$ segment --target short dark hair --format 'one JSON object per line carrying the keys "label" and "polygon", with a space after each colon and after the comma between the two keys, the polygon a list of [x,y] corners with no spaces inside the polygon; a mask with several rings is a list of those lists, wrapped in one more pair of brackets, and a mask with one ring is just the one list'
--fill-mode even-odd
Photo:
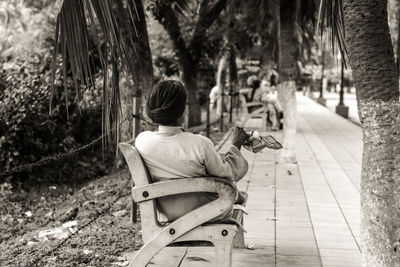
{"label": "short dark hair", "polygon": [[154,87],[147,101],[146,110],[147,115],[152,119],[155,123],[165,125],[174,125],[183,114],[185,110],[187,97],[187,91],[183,83],[177,80],[164,80],[157,83]]}
{"label": "short dark hair", "polygon": [[252,81],[251,88],[256,89],[260,87],[260,82],[257,78],[256,80]]}
{"label": "short dark hair", "polygon": [[260,86],[260,81],[258,79],[254,79],[256,80],[253,80],[251,84],[251,88],[252,88],[250,101],[253,101],[254,96],[256,91]]}

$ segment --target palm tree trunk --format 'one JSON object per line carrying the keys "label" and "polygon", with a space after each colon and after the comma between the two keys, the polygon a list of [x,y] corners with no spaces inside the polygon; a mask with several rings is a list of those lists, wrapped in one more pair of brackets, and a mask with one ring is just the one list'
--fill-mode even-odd
{"label": "palm tree trunk", "polygon": [[[147,29],[146,19],[143,7],[142,1],[135,1],[135,7],[131,1],[127,1],[131,6],[131,10],[136,10],[137,14],[134,14],[135,26],[135,30],[133,30],[133,25],[126,24],[126,21],[118,21],[118,22],[123,30],[121,36],[128,45],[132,46],[132,51],[136,51],[135,55],[131,55],[135,58],[134,63],[135,64],[134,68],[135,70],[133,80],[127,79],[127,75],[125,75],[125,79],[121,79],[121,83],[120,87],[121,93],[121,102],[122,118],[126,118],[133,114],[133,98],[136,97],[140,98],[141,107],[140,114],[144,114],[143,110],[144,110],[146,101],[145,101],[153,85],[153,73],[152,60]],[[133,121],[131,120],[121,125],[121,141],[126,141],[131,139],[138,134],[141,125],[135,125],[136,133],[133,133]],[[127,10],[120,10],[120,12],[127,12]],[[125,14],[124,18],[130,14]],[[136,37],[141,36],[141,38]]]}
{"label": "palm tree trunk", "polygon": [[196,126],[201,124],[201,110],[197,95],[198,89],[197,80],[198,72],[197,67],[191,64],[186,63],[185,59],[180,61],[185,63],[180,64],[182,73],[182,79],[188,91],[187,115],[186,126],[189,127]]}
{"label": "palm tree trunk", "polygon": [[346,34],[346,42],[349,52],[349,61],[352,69],[356,90],[359,113],[363,127],[363,140],[364,146],[363,153],[361,185],[361,242],[363,262],[363,266],[400,266],[400,136],[399,132],[400,126],[399,85],[387,20],[387,0],[343,0]]}
{"label": "palm tree trunk", "polygon": [[397,12],[397,41],[396,58],[396,64],[398,72],[400,73],[400,1],[398,0],[397,1],[397,6],[396,4]]}
{"label": "palm tree trunk", "polygon": [[224,78],[226,78],[226,75],[223,75],[226,73],[227,63],[227,53],[222,52],[224,53],[221,57],[219,61],[216,78],[216,82],[219,89],[220,97],[218,98],[217,107],[217,114],[222,117],[225,108],[225,104],[224,100],[227,99],[224,97],[225,91],[225,83]]}
{"label": "palm tree trunk", "polygon": [[294,43],[293,36],[293,24],[286,22],[281,22],[280,28],[279,57],[280,83],[278,87],[278,98],[282,106],[284,114],[283,143],[283,148],[280,155],[280,160],[283,162],[292,163],[296,163],[296,157],[294,152],[294,148],[296,133],[296,116],[297,110],[296,97],[295,93],[296,89],[295,77],[296,73],[296,61],[294,53],[295,46],[292,44]]}

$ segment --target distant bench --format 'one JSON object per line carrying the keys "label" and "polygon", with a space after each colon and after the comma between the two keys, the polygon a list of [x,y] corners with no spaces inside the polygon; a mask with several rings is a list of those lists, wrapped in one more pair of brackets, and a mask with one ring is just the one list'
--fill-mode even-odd
{"label": "distant bench", "polygon": [[[132,189],[132,195],[135,202],[139,204],[143,238],[144,244],[131,261],[129,267],[145,267],[156,254],[166,246],[174,245],[180,241],[190,246],[205,246],[198,241],[208,241],[215,247],[217,267],[232,267],[232,246],[244,248],[243,223],[244,209],[234,209],[232,218],[213,223],[208,222],[229,210],[237,197],[238,191],[236,185],[226,179],[214,177],[181,178],[153,183],[147,167],[136,148],[128,143],[120,143],[119,147],[125,158],[135,185]],[[195,192],[209,192],[219,194],[217,199],[190,212],[170,223],[160,223],[157,214],[157,204],[156,199],[164,196]],[[247,196],[245,196],[245,200],[242,206],[246,204]]]}
{"label": "distant bench", "polygon": [[[242,112],[243,112],[245,117],[244,121],[246,121],[251,118],[261,118],[262,122],[262,129],[263,131],[267,131],[267,126],[268,122],[272,124],[270,117],[269,119],[270,114],[269,113],[268,104],[264,102],[258,101],[247,102],[245,95],[249,93],[248,92],[247,89],[242,89],[239,95],[239,100],[241,104]],[[280,129],[283,129],[283,113],[280,113],[278,118],[280,126]]]}

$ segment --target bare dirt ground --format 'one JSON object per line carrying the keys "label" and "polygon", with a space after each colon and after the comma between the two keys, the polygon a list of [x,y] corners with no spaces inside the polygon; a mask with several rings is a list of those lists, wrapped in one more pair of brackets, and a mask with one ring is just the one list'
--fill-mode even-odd
{"label": "bare dirt ground", "polygon": [[[116,265],[124,266],[127,259],[121,256],[123,251],[135,249],[141,247],[140,219],[135,225],[130,222],[129,206],[130,200],[130,176],[127,169],[115,171],[111,174],[77,186],[58,185],[40,186],[27,192],[2,188],[0,198],[1,202],[0,225],[0,266],[107,266]],[[69,237],[59,239],[53,236],[42,237],[44,230],[60,228],[64,223],[76,221],[78,225],[64,228]],[[231,124],[226,117],[224,124],[224,132],[218,132],[215,125],[211,127],[211,138],[215,144],[221,140],[225,133],[235,122],[236,117]]]}

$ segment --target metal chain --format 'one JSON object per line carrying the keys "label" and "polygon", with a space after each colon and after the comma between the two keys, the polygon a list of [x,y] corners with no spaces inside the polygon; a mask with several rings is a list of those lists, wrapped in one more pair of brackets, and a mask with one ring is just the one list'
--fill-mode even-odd
{"label": "metal chain", "polygon": [[[0,173],[0,177],[2,177],[10,175],[28,170],[48,164],[52,162],[59,161],[68,158],[72,157],[72,156],[81,152],[89,148],[97,143],[103,139],[107,134],[103,134],[89,143],[80,147],[74,148],[66,152],[53,154],[45,157],[33,163],[23,164],[9,170],[4,171]],[[133,119],[137,119],[146,123],[150,125],[154,125],[154,123],[143,118],[139,115],[132,114],[126,118],[119,124],[120,126],[127,121]],[[198,131],[199,129],[204,130],[208,126],[210,126],[217,122],[215,122],[208,125],[204,125],[192,127],[188,129],[189,131],[193,129]],[[233,95],[237,95],[237,93],[225,93],[226,96]]]}
{"label": "metal chain", "polygon": [[67,152],[61,153],[56,154],[45,157],[36,162],[27,164],[24,164],[10,170],[5,171],[1,173],[0,172],[0,177],[9,175],[27,170],[29,170],[32,168],[39,167],[47,164],[53,161],[59,161],[63,159],[68,158],[82,151],[87,149],[95,144],[101,140],[104,136],[104,134],[96,139],[89,143],[81,147],[75,148]]}
{"label": "metal chain", "polygon": [[[0,173],[0,177],[7,176],[12,174],[17,173],[34,168],[49,164],[50,163],[56,161],[60,161],[64,159],[72,157],[72,156],[81,152],[89,148],[94,145],[100,141],[104,138],[106,134],[102,134],[102,135],[87,144],[77,148],[74,148],[66,152],[54,154],[49,156],[44,157],[38,161],[33,163],[24,164],[9,170],[3,171],[5,172]],[[120,126],[127,121],[132,119],[133,118],[140,118],[138,119],[144,121],[147,123],[151,123],[141,118],[137,115],[132,115],[126,118],[119,124]],[[111,131],[113,130],[109,130],[109,132]]]}
{"label": "metal chain", "polygon": [[[56,161],[60,161],[64,159],[72,157],[72,156],[81,152],[91,147],[100,141],[104,138],[106,134],[102,134],[102,135],[95,139],[89,143],[80,147],[74,148],[66,152],[53,154],[45,157],[33,163],[23,164],[12,169],[4,171],[0,173],[0,177],[6,176],[21,172],[45,165]],[[123,120],[119,125],[121,125],[127,121],[134,118],[144,122],[150,125],[154,125],[154,123],[145,119],[138,115],[131,114],[131,115]],[[204,130],[208,125],[201,125],[199,126],[192,127],[187,130]],[[216,123],[216,122],[208,124],[210,126]],[[226,116],[224,113],[224,119]]]}
{"label": "metal chain", "polygon": [[80,227],[74,232],[68,235],[68,237],[64,239],[60,242],[54,247],[50,250],[38,257],[30,263],[29,263],[25,266],[29,267],[37,265],[42,259],[50,255],[57,250],[73,237],[77,235],[84,229],[90,225],[98,219],[103,215],[109,212],[112,206],[122,198],[130,194],[130,192],[126,194],[121,194],[124,189],[125,188],[129,185],[130,181],[129,179],[120,189],[117,195],[118,196],[114,201],[110,203],[108,207],[99,212],[97,212],[96,216]]}

